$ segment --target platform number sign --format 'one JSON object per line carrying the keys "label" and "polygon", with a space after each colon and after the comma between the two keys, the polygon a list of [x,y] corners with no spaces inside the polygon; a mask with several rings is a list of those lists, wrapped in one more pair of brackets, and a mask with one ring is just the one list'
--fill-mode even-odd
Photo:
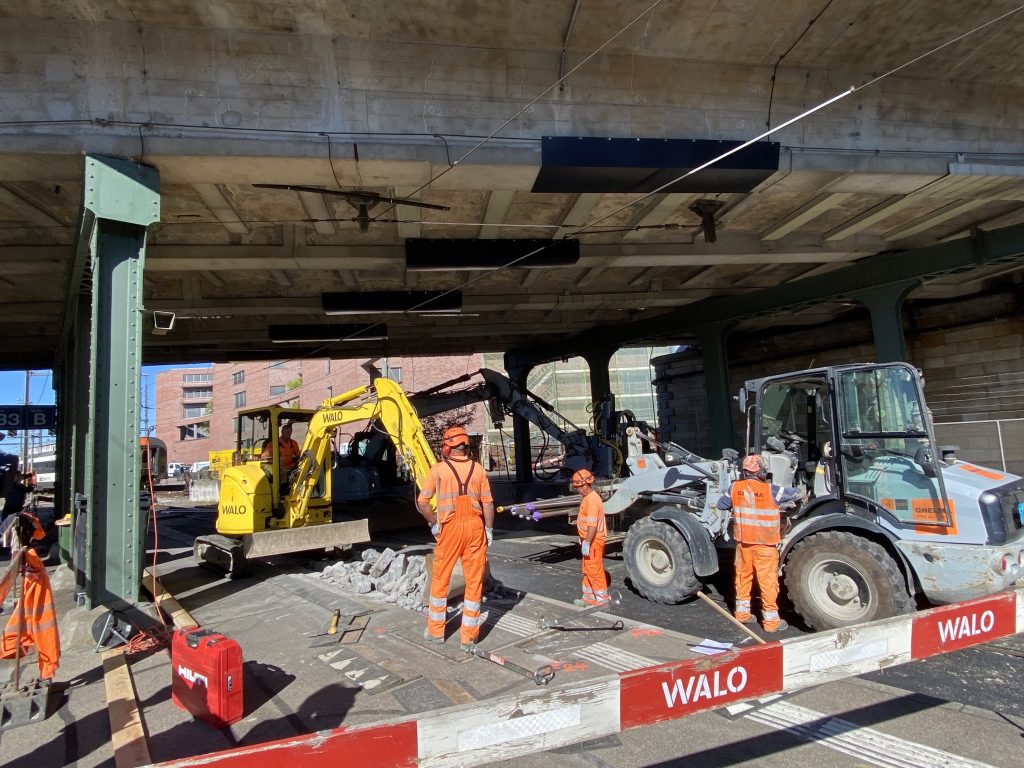
{"label": "platform number sign", "polygon": [[55,429],[56,424],[56,407],[51,405],[0,405],[0,430],[7,431]]}

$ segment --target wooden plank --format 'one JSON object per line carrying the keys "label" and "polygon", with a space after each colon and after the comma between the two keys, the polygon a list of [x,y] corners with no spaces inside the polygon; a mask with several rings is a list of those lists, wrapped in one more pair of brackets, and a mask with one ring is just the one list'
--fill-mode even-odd
{"label": "wooden plank", "polygon": [[152,593],[155,588],[157,594],[153,595],[155,604],[167,615],[176,629],[189,629],[199,627],[199,623],[181,606],[170,592],[163,588],[159,578],[154,579],[151,567],[144,570],[143,587]]}
{"label": "wooden plank", "polygon": [[121,649],[105,651],[102,661],[112,743],[116,768],[137,768],[151,763],[142,715],[139,708],[130,669]]}

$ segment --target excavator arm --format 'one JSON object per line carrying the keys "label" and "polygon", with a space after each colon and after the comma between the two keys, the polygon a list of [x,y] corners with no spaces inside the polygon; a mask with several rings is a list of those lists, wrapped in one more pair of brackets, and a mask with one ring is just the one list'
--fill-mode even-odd
{"label": "excavator arm", "polygon": [[370,385],[356,388],[325,401],[311,418],[285,505],[288,527],[299,527],[306,524],[306,514],[322,472],[329,471],[329,456],[332,432],[338,427],[355,422],[369,422],[379,424],[388,434],[395,446],[400,461],[420,488],[435,459],[423,433],[423,428],[416,411],[398,384],[387,378],[378,378]]}

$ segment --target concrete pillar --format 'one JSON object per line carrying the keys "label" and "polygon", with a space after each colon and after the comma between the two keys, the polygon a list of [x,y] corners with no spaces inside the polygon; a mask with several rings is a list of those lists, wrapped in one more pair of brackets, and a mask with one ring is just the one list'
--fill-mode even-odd
{"label": "concrete pillar", "polygon": [[734,322],[721,322],[698,327],[692,329],[701,344],[707,402],[708,418],[712,455],[708,458],[717,458],[723,448],[733,448],[734,434],[732,417],[733,407],[728,371],[727,348],[727,339]]}
{"label": "concrete pillar", "polygon": [[906,361],[907,353],[902,318],[902,304],[909,292],[918,286],[919,282],[915,280],[897,283],[861,292],[852,293],[851,297],[866,307],[870,313],[875,349],[875,362],[883,362]]}

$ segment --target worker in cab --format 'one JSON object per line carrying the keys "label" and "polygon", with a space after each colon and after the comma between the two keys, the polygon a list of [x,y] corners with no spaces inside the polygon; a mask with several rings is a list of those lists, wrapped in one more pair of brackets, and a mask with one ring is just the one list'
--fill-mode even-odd
{"label": "worker in cab", "polygon": [[[292,439],[292,426],[289,422],[281,425],[278,441],[278,448],[280,467],[284,476],[296,469],[300,452],[300,448],[297,442]],[[272,460],[272,439],[268,438],[263,445],[261,455],[261,460]]]}
{"label": "worker in cab", "polygon": [[607,535],[607,528],[602,499],[593,487],[595,480],[594,475],[587,469],[580,469],[571,478],[572,487],[582,498],[580,509],[577,519],[577,531],[580,539],[582,559],[582,598],[574,599],[574,604],[592,606],[609,604],[608,582],[603,566],[603,557]]}
{"label": "worker in cab", "polygon": [[[416,506],[431,527],[431,531],[436,539],[425,640],[439,644],[444,642],[448,594],[452,572],[457,561],[461,560],[465,581],[464,601],[460,637],[462,651],[471,652],[475,647],[479,633],[483,583],[487,562],[487,548],[493,540],[494,505],[488,480],[483,466],[469,458],[470,441],[464,427],[451,427],[444,433],[442,447],[443,459],[431,468],[421,487]],[[430,505],[431,499],[436,499],[436,511]]]}
{"label": "worker in cab", "polygon": [[766,632],[776,632],[786,629],[789,624],[779,616],[777,601],[779,590],[778,570],[779,562],[778,544],[781,540],[781,504],[795,501],[799,496],[797,489],[781,487],[767,482],[767,471],[759,455],[752,454],[745,457],[741,466],[741,479],[731,485],[730,494],[721,496],[717,505],[720,510],[733,510],[733,535],[736,543],[735,562],[735,618],[744,623],[752,623],[751,600],[752,585],[755,578],[761,595],[763,627]]}

